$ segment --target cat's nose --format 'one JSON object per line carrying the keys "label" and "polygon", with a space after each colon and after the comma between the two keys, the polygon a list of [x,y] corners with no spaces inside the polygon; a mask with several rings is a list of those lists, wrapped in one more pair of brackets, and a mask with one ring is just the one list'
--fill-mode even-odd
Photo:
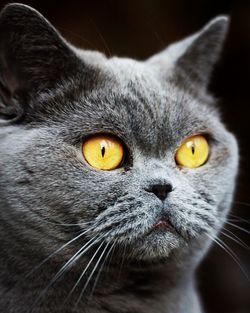
{"label": "cat's nose", "polygon": [[156,195],[160,200],[164,201],[169,193],[173,191],[173,186],[171,184],[167,183],[163,184],[154,184],[150,186],[150,187],[145,190],[149,192],[150,192]]}

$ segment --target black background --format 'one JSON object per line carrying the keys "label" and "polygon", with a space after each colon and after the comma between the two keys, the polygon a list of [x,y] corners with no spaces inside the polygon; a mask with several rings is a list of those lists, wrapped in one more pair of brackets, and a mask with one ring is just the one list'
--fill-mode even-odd
{"label": "black background", "polygon": [[[212,79],[210,88],[213,94],[220,99],[219,103],[225,122],[229,129],[235,133],[240,143],[241,166],[236,197],[232,213],[241,218],[250,220],[249,170],[250,150],[249,134],[250,130],[250,1],[210,0],[190,0],[182,1],[178,0],[170,1],[166,0],[152,1],[147,0],[133,1],[106,0],[70,1],[23,1],[23,3],[29,4],[37,9],[51,21],[69,41],[78,46],[83,48],[103,51],[108,55],[128,56],[140,59],[146,58],[164,48],[171,42],[178,40],[202,27],[208,20],[219,14],[229,14],[231,18],[230,30],[221,60],[217,66]],[[198,285],[202,295],[207,313],[250,313],[250,283],[233,258],[219,247],[214,246],[199,270]],[[250,273],[250,252],[233,241],[221,234],[221,238],[231,248],[238,257],[242,266]],[[250,246],[250,237],[248,233],[231,226],[229,230]],[[241,220],[234,223],[249,232],[250,228],[249,224]],[[8,2],[0,0],[1,7]]]}

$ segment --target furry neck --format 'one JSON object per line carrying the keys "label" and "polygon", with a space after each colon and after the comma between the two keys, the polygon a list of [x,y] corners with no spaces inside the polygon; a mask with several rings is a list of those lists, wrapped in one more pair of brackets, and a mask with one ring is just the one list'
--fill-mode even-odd
{"label": "furry neck", "polygon": [[194,270],[170,261],[159,265],[146,265],[138,264],[118,266],[109,265],[103,269],[102,273],[99,277],[95,286],[96,278],[94,275],[85,292],[79,297],[84,287],[93,268],[89,271],[74,290],[68,298],[68,296],[83,271],[70,270],[58,279],[56,283],[47,288],[55,275],[62,265],[59,266],[49,262],[38,270],[32,275],[28,277],[21,270],[11,266],[11,260],[2,260],[1,261],[1,282],[0,289],[1,293],[0,304],[5,313],[45,313],[49,312],[74,313],[95,313],[99,312],[106,313],[126,313],[130,312],[137,313],[200,313],[201,309],[195,289],[194,284]]}

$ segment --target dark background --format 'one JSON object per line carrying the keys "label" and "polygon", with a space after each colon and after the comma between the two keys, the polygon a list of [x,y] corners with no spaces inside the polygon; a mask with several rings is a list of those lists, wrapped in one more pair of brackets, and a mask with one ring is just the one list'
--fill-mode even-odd
{"label": "dark background", "polygon": [[[210,0],[190,0],[182,1],[178,0],[140,1],[97,0],[77,1],[44,1],[23,1],[23,3],[29,4],[37,9],[51,21],[69,41],[82,48],[99,50],[112,55],[127,56],[140,59],[146,58],[167,46],[170,42],[178,40],[202,27],[208,20],[219,14],[229,14],[231,18],[231,24],[229,34],[221,60],[218,64],[213,76],[210,88],[213,94],[220,99],[219,104],[223,113],[224,120],[229,129],[235,133],[240,142],[241,167],[236,198],[232,213],[238,217],[230,216],[237,227],[242,227],[247,231],[242,231],[234,226],[226,227],[233,233],[250,246],[249,224],[241,219],[250,220],[250,207],[249,180],[250,142],[249,138],[250,128],[250,1]],[[250,273],[250,251],[221,234],[221,238],[234,252],[240,261],[235,262],[231,256],[219,247],[214,246],[199,270],[198,283],[207,313],[250,313],[250,284],[237,262]],[[0,0],[1,7],[8,2]]]}

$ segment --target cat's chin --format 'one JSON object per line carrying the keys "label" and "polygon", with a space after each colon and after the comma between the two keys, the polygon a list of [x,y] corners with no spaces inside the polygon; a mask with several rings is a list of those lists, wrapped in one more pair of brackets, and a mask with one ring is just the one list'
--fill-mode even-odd
{"label": "cat's chin", "polygon": [[145,261],[166,260],[173,251],[181,247],[186,244],[183,238],[177,233],[173,230],[167,229],[169,230],[158,228],[160,229],[152,229],[149,233],[142,237],[137,239],[132,245],[132,249],[131,257],[135,259]]}

